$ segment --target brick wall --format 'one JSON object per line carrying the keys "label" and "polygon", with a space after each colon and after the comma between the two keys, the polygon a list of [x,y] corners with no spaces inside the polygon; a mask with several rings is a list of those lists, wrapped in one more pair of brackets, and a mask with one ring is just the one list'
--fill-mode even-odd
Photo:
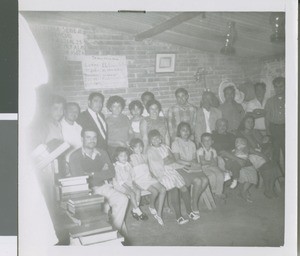
{"label": "brick wall", "polygon": [[[257,70],[249,73],[248,65],[243,65],[246,59],[235,57],[229,57],[218,54],[208,53],[164,43],[149,39],[141,42],[135,41],[133,36],[123,33],[106,29],[81,26],[86,36],[85,44],[86,55],[126,55],[128,72],[128,81],[129,87],[120,89],[97,89],[107,97],[116,94],[126,98],[127,105],[131,100],[139,98],[144,91],[148,90],[154,93],[156,97],[161,103],[165,112],[175,101],[174,93],[177,87],[184,87],[190,92],[190,102],[199,107],[201,95],[203,91],[203,82],[196,82],[194,76],[199,67],[204,67],[210,70],[206,78],[207,84],[213,92],[217,92],[219,85],[224,78],[230,79],[237,84],[243,83],[246,79],[257,75]],[[72,61],[64,61],[54,48],[49,43],[47,32],[42,30],[38,25],[33,25],[32,29],[38,40],[44,54],[50,73],[50,82],[55,93],[65,96],[68,101],[77,101],[84,110],[87,106],[87,98],[90,92],[84,89],[81,62]],[[156,53],[176,53],[175,73],[155,73],[155,61]],[[61,23],[52,25],[75,26],[72,23]],[[105,108],[103,112],[108,112]],[[256,62],[259,60],[252,60]]]}

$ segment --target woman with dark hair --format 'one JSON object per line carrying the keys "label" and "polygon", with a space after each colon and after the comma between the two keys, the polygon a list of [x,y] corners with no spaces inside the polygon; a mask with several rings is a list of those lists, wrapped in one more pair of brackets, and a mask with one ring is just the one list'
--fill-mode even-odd
{"label": "woman with dark hair", "polygon": [[116,96],[111,96],[108,100],[106,105],[108,110],[112,113],[106,119],[108,129],[108,152],[110,156],[114,156],[114,152],[117,147],[128,147],[129,145],[131,129],[131,125],[130,121],[128,117],[122,113],[125,107],[125,101],[122,97],[115,95]]}
{"label": "woman with dark hair", "polygon": [[255,119],[252,115],[246,115],[242,121],[240,126],[238,130],[238,136],[246,139],[248,143],[250,160],[254,166],[261,175],[264,183],[265,189],[264,193],[266,197],[271,198],[275,196],[274,191],[274,185],[276,180],[279,176],[280,171],[278,166],[276,165],[274,161],[270,159],[272,149],[270,145],[270,138],[266,136],[262,136],[262,135],[258,130],[254,129]]}
{"label": "woman with dark hair", "polygon": [[142,103],[138,100],[131,101],[128,107],[132,117],[130,120],[131,122],[131,127],[133,134],[134,137],[137,138],[141,138],[140,129],[140,123],[143,117],[142,114],[144,110],[144,107]]}
{"label": "woman with dark hair", "polygon": [[168,146],[170,146],[170,135],[169,137],[167,122],[164,117],[159,116],[159,114],[161,110],[161,105],[158,101],[154,99],[155,100],[151,100],[147,103],[146,108],[149,114],[149,116],[144,118],[141,122],[140,125],[140,130],[145,147],[145,151],[146,153],[146,148],[148,145],[148,134],[150,131],[155,129],[159,131],[162,137],[163,143],[167,145]]}

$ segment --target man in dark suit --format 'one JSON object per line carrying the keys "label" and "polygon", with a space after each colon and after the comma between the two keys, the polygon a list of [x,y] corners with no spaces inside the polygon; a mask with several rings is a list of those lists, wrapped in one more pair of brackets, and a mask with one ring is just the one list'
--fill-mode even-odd
{"label": "man in dark suit", "polygon": [[97,143],[97,147],[106,150],[107,148],[107,126],[104,115],[101,113],[103,106],[104,101],[104,97],[101,93],[97,92],[93,92],[89,95],[88,102],[88,109],[80,114],[77,120],[77,124],[78,123],[81,125],[83,129],[92,128],[97,131],[98,131]]}

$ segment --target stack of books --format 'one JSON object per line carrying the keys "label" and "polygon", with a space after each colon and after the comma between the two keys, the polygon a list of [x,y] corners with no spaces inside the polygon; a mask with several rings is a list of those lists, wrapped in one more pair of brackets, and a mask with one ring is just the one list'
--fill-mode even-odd
{"label": "stack of books", "polygon": [[80,198],[86,196],[88,196],[90,192],[89,185],[87,180],[90,176],[77,176],[75,177],[66,178],[62,179],[59,179],[59,199],[61,203],[61,207],[65,209],[66,209],[67,203],[69,199],[73,199]]}
{"label": "stack of books", "polygon": [[95,245],[93,246],[100,245],[112,245],[110,244],[120,245],[124,240],[124,238],[119,234],[117,230],[114,230],[110,224],[106,221],[102,220],[103,221],[100,221],[96,224],[88,227],[84,227],[82,226],[73,228],[69,233],[70,237],[70,245],[77,245],[90,246]]}
{"label": "stack of books", "polygon": [[67,203],[67,213],[69,217],[73,220],[73,222],[79,225],[84,225],[98,222],[107,219],[107,216],[104,211],[104,205],[105,201],[103,196],[97,195],[88,195],[90,196],[86,196],[74,199],[69,199]]}

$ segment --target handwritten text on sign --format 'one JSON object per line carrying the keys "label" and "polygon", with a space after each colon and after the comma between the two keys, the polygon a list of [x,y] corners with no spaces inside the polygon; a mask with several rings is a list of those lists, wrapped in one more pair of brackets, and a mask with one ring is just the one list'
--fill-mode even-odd
{"label": "handwritten text on sign", "polygon": [[109,56],[85,56],[82,61],[82,65],[84,85],[86,89],[93,89],[100,88],[98,89],[107,88],[124,88],[128,87],[128,79],[126,57],[124,56],[113,56],[107,55]]}
{"label": "handwritten text on sign", "polygon": [[85,54],[85,41],[84,43],[85,38],[84,31],[79,28],[59,26],[39,25],[33,28],[38,32],[42,33],[46,33],[46,36],[42,34],[41,36],[47,40],[47,43],[51,45],[53,49],[59,54],[64,57],[65,60],[74,61],[80,61]]}

